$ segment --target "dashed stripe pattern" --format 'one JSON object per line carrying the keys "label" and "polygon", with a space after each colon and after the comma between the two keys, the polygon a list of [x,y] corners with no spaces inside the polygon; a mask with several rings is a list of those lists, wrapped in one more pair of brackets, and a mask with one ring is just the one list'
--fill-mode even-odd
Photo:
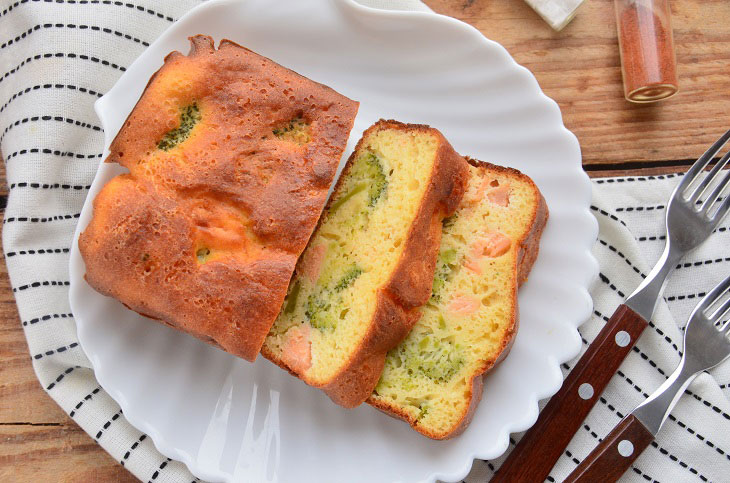
{"label": "dashed stripe pattern", "polygon": [[13,216],[5,218],[3,221],[4,224],[24,222],[35,223],[44,223],[65,220],[73,219],[77,219],[80,217],[80,213],[75,213],[73,214],[69,214],[55,215],[47,217],[28,217],[24,216],[16,217]]}
{"label": "dashed stripe pattern", "polygon": [[73,410],[69,411],[69,416],[73,419],[77,411],[83,406],[85,402],[89,401],[97,394],[101,391],[101,387],[99,385],[77,403]]}
{"label": "dashed stripe pattern", "polygon": [[[87,154],[83,154],[45,148],[32,148],[28,149],[22,149],[8,154],[4,161],[8,162],[15,157],[28,154],[51,154],[57,157],[68,157],[78,159],[100,159],[103,155],[103,153]],[[54,183],[51,185],[55,185],[58,183]],[[85,186],[90,187],[90,184]],[[12,184],[11,189],[14,187]]]}
{"label": "dashed stripe pattern", "polygon": [[22,291],[40,287],[61,286],[69,286],[71,282],[67,281],[57,281],[38,281],[21,285],[12,289],[14,293],[20,292]]}
{"label": "dashed stripe pattern", "polygon": [[46,23],[33,26],[15,37],[1,44],[0,45],[0,49],[3,49],[12,45],[28,37],[35,32],[42,29],[72,29],[87,30],[112,34],[118,37],[133,41],[144,46],[149,46],[148,42],[135,37],[128,34],[107,28],[94,25],[79,25],[71,23],[66,24],[60,23]]}
{"label": "dashed stripe pattern", "polygon": [[47,386],[46,385],[46,390],[49,391],[52,389],[60,382],[69,374],[80,367],[81,366],[73,366],[68,368],[64,371],[52,382]]}
{"label": "dashed stripe pattern", "polygon": [[639,182],[651,181],[658,180],[667,180],[675,178],[684,174],[678,173],[676,174],[671,174],[651,176],[625,177],[598,179],[594,180],[594,183],[598,185],[605,184],[615,184],[613,183],[622,184],[624,183],[629,184]]}
{"label": "dashed stripe pattern", "polygon": [[14,121],[5,128],[2,135],[0,137],[0,142],[1,144],[6,134],[12,129],[20,125],[25,124],[30,122],[43,121],[64,122],[71,125],[86,129],[90,129],[101,133],[102,129],[100,126],[85,122],[61,116],[56,116],[44,115],[42,116],[33,116],[20,119]]}
{"label": "dashed stripe pattern", "polygon": [[49,248],[47,249],[35,249],[21,250],[8,252],[4,255],[7,257],[12,257],[18,255],[25,255],[46,254],[50,254],[69,253],[69,248]]}
{"label": "dashed stripe pattern", "polygon": [[49,53],[37,54],[31,57],[28,57],[9,71],[5,72],[0,79],[0,83],[10,76],[18,72],[23,67],[31,62],[46,59],[58,59],[62,58],[73,59],[77,59],[96,63],[116,69],[122,72],[126,71],[126,68],[104,59],[83,54],[56,52],[54,53]]}
{"label": "dashed stripe pattern", "polygon": [[54,319],[64,319],[73,317],[73,313],[56,313],[52,314],[48,314],[30,319],[28,320],[22,321],[22,325],[25,326],[36,324],[40,322],[43,322]]}
{"label": "dashed stripe pattern", "polygon": [[90,189],[90,185],[77,185],[54,183],[34,183],[21,182],[17,183],[11,183],[8,188],[11,190],[18,188],[46,189],[52,189],[75,190],[79,191],[82,190],[86,190]]}
{"label": "dashed stripe pattern", "polygon": [[[705,400],[691,391],[687,389],[686,394],[693,397],[696,400],[717,413],[730,422],[730,415],[718,407]],[[633,389],[637,391],[645,398],[649,397],[649,394],[636,384],[623,371],[619,369],[616,374],[622,379],[630,385]],[[639,349],[638,345],[633,347],[633,351],[642,355],[645,360],[650,360],[646,354]],[[666,378],[669,376],[665,372],[654,363],[652,365],[661,375]],[[616,413],[621,417],[625,416],[616,411],[611,405],[609,408],[612,412]],[[569,371],[572,367],[567,364],[563,364]],[[584,345],[587,346],[588,342],[584,340]]]}
{"label": "dashed stripe pattern", "polygon": [[151,9],[142,5],[126,2],[107,0],[20,0],[15,2],[0,13],[0,17],[5,15],[20,5],[31,3],[51,3],[73,5],[106,5],[118,7],[124,7],[146,13],[171,22],[176,20],[172,17]]}
{"label": "dashed stripe pattern", "polygon": [[[150,445],[138,448],[147,437],[133,428],[96,381],[74,334],[68,330],[75,318],[68,307],[68,264],[73,232],[93,177],[92,168],[102,160],[102,129],[92,106],[153,40],[199,0],[187,0],[166,4],[144,0],[8,0],[0,8],[0,54],[3,60],[0,72],[0,152],[6,164],[9,194],[3,219],[5,259],[19,306],[20,322],[28,338],[31,358],[44,388],[80,426],[110,452],[124,456],[121,462],[142,481],[196,481],[182,464],[164,458]],[[126,437],[136,441],[131,447],[115,449]],[[132,463],[129,458],[134,449],[138,452]],[[5,207],[6,197],[1,197],[0,209]],[[87,42],[76,39],[95,39]]]}
{"label": "dashed stripe pattern", "polygon": [[95,438],[97,440],[99,440],[102,436],[105,430],[109,429],[113,422],[117,420],[122,414],[122,410],[120,409],[119,411],[112,416],[109,420],[105,422],[100,430],[96,433]]}
{"label": "dashed stripe pattern", "polygon": [[152,483],[159,475],[160,471],[162,471],[167,465],[171,460],[170,458],[166,458],[166,460],[161,463],[158,469],[152,475],[148,483]]}
{"label": "dashed stripe pattern", "polygon": [[0,107],[0,113],[4,111],[11,102],[20,97],[33,91],[52,89],[66,89],[95,96],[97,98],[101,97],[102,94],[91,89],[88,89],[84,87],[79,87],[69,84],[39,84],[24,89],[11,96],[11,98]]}
{"label": "dashed stripe pattern", "polygon": [[[648,183],[664,182],[666,187],[664,197],[643,205],[617,202],[613,205],[594,201],[591,209],[602,228],[594,251],[601,262],[601,271],[593,291],[596,301],[593,318],[581,328],[584,350],[615,309],[649,272],[651,262],[657,259],[666,238],[663,228],[666,199],[681,175],[654,176],[595,180],[596,191],[626,189],[650,190]],[[627,477],[627,481],[718,481],[717,473],[703,461],[709,452],[716,454],[715,465],[725,466],[730,463],[730,444],[726,435],[715,430],[720,427],[730,428],[730,407],[726,400],[717,400],[711,395],[690,388],[682,398],[692,401],[690,413],[673,411],[659,436],[646,451],[655,459],[666,460],[659,466],[669,472],[659,474],[649,468],[648,457],[635,463]],[[605,430],[597,431],[595,422],[610,420],[615,424],[671,374],[682,354],[682,334],[679,328],[687,321],[676,315],[676,322],[653,318],[641,338],[636,344],[595,408],[574,440],[593,448],[600,439],[606,436]],[[724,268],[730,260],[723,246],[728,246],[727,234],[730,220],[726,220],[715,232],[707,247],[692,252],[678,264],[663,297],[672,311],[683,312],[685,319],[691,309],[715,283],[728,273]],[[568,448],[547,481],[561,481],[582,460]],[[638,247],[627,247],[611,235],[617,231],[632,235]],[[502,459],[485,462],[480,471],[488,479],[500,466]],[[729,371],[717,371],[718,387],[727,393]],[[697,413],[714,423],[697,427]],[[569,373],[577,360],[562,364],[563,369]],[[637,255],[636,249],[650,252],[648,259]],[[647,217],[656,218],[656,223],[647,223]],[[467,477],[465,482],[485,481]],[[662,346],[670,348],[669,352],[657,350]],[[696,457],[697,452],[702,452],[703,458]],[[666,354],[674,354],[668,362]]]}
{"label": "dashed stripe pattern", "polygon": [[[130,427],[120,409],[110,406],[109,399],[85,366],[76,364],[84,358],[76,338],[59,338],[56,343],[40,345],[33,333],[65,333],[73,319],[67,303],[68,279],[66,275],[71,237],[92,178],[88,167],[102,160],[101,127],[93,113],[93,105],[152,40],[198,1],[188,0],[166,4],[137,0],[9,0],[0,11],[0,53],[4,60],[0,78],[0,146],[8,171],[9,186],[8,209],[2,223],[6,232],[5,256],[21,315],[21,325],[29,336],[30,355],[45,388],[101,446],[118,456],[121,463],[143,481],[198,481],[182,465],[160,455],[150,444],[142,444],[147,437]],[[650,270],[647,261],[655,259],[666,238],[661,225],[646,224],[647,217],[663,217],[666,195],[645,203],[638,204],[629,199],[613,203],[594,201],[591,211],[603,226],[595,250],[601,262],[601,274],[594,288],[595,314],[580,331],[585,348],[618,304]],[[648,450],[653,460],[635,465],[627,476],[630,481],[667,481],[670,473],[674,481],[718,481],[715,466],[728,465],[730,445],[714,428],[730,424],[728,403],[693,387],[684,397],[692,404],[693,417],[681,412],[670,415],[666,430],[682,444],[668,445],[661,435]],[[656,317],[612,381],[613,387],[599,398],[600,403],[575,438],[592,447],[604,434],[597,430],[597,420],[618,420],[668,376],[682,352],[680,331]],[[677,275],[690,283],[670,284],[664,298],[674,314],[684,312],[709,290],[708,274],[726,273],[730,258],[727,253],[699,251],[679,263]],[[681,174],[600,179],[593,182],[597,193],[613,193],[616,189],[649,191],[676,183]],[[569,448],[547,481],[560,481],[565,475],[557,471],[573,468],[581,459]],[[483,483],[499,466],[499,460],[483,463],[486,473],[473,472],[465,481]],[[69,43],[59,47],[51,40],[63,35],[72,40],[90,34],[109,43]],[[611,234],[619,230],[629,230],[637,247],[627,246]],[[718,372],[718,388],[729,396],[730,374]],[[729,244],[726,221],[714,234]],[[88,378],[86,388],[73,393],[73,382]],[[47,301],[41,307],[22,302],[29,299]],[[698,413],[713,424],[696,425]],[[574,366],[575,360],[562,365],[566,371]],[[46,233],[66,233],[50,239]],[[514,447],[516,438],[509,438],[509,449]],[[700,450],[703,458],[692,457]]]}
{"label": "dashed stripe pattern", "polygon": [[127,460],[133,451],[138,447],[141,442],[145,440],[147,436],[146,434],[142,434],[137,441],[134,442],[130,448],[124,455],[120,463],[124,467],[127,461]]}
{"label": "dashed stripe pattern", "polygon": [[68,350],[78,347],[78,342],[74,342],[66,346],[62,346],[55,349],[49,350],[42,353],[34,354],[33,359],[37,360],[46,357],[65,352]]}

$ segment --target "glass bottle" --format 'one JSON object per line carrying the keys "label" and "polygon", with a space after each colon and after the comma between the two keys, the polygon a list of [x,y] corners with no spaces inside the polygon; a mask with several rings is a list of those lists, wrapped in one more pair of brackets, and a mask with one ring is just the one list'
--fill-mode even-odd
{"label": "glass bottle", "polygon": [[678,83],[676,71],[676,62],[670,18],[671,14],[668,0],[615,0],[615,5],[625,98],[631,102],[642,103],[653,102],[670,97],[678,91]]}

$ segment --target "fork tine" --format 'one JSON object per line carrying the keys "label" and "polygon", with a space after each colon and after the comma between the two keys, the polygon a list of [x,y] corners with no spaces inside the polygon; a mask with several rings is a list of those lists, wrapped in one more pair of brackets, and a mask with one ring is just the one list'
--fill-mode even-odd
{"label": "fork tine", "polygon": [[719,299],[730,287],[730,276],[723,280],[710,291],[694,309],[693,314],[700,311],[703,312],[711,305]]}
{"label": "fork tine", "polygon": [[[730,159],[730,152],[728,152],[719,160],[708,174],[697,187],[687,200],[694,202],[701,197],[715,179],[720,176],[719,172],[725,167]],[[707,208],[722,191],[728,179],[727,176],[720,184],[707,198],[703,203],[700,210]]]}
{"label": "fork tine", "polygon": [[705,168],[730,138],[730,130],[728,130],[691,166],[675,190],[675,193],[681,193],[687,189],[688,187]]}
{"label": "fork tine", "polygon": [[[721,221],[723,217],[727,214],[730,209],[730,193],[728,193],[720,206],[710,220],[713,222],[717,222]],[[724,181],[726,185],[729,177],[730,179],[730,175],[729,173]]]}
{"label": "fork tine", "polygon": [[[713,314],[708,317],[708,319],[717,322],[721,321],[723,316],[730,310],[730,297],[724,301],[718,309],[713,312]],[[722,330],[724,330],[724,326]]]}

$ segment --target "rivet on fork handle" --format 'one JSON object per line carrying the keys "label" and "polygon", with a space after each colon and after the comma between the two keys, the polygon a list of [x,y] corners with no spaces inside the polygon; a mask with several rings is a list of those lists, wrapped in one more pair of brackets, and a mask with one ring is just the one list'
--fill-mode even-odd
{"label": "rivet on fork handle", "polygon": [[624,418],[578,466],[565,480],[569,482],[588,482],[599,481],[608,483],[617,481],[659,432],[662,426],[680,398],[697,375],[722,363],[730,357],[730,341],[727,336],[730,325],[727,318],[730,314],[730,279],[729,276],[712,289],[693,310],[685,327],[683,342],[683,352],[679,363],[670,376],[650,395]]}
{"label": "rivet on fork handle", "polygon": [[[561,389],[544,408],[537,422],[523,437],[493,478],[491,482],[544,481],[551,471],[554,464],[570,441],[638,338],[648,324],[645,320],[625,305],[620,305],[582,357],[581,362],[567,377]],[[531,458],[523,458],[522,454],[529,454]],[[568,406],[570,411],[564,410]]]}
{"label": "rivet on fork handle", "polygon": [[621,421],[587,458],[582,461],[563,483],[575,483],[614,482],[618,480],[651,442],[655,437],[635,416],[629,415]]}
{"label": "rivet on fork handle", "polygon": [[[692,165],[678,183],[668,201],[665,216],[667,232],[665,249],[659,261],[636,289],[617,310],[566,379],[563,386],[542,411],[535,425],[522,439],[496,474],[493,481],[541,481],[545,479],[596,401],[650,320],[660,297],[668,274],[688,251],[693,250],[708,238],[730,210],[730,196],[720,197],[721,192],[730,185],[730,171],[722,173],[721,168],[730,162],[730,153],[726,153],[706,177],[701,176],[705,169],[730,139],[729,129]],[[712,190],[708,197],[704,198],[706,190]]]}

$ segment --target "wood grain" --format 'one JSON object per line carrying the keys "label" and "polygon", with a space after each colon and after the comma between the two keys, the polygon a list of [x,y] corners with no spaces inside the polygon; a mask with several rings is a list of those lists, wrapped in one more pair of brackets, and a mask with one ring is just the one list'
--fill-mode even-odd
{"label": "wood grain", "polygon": [[586,167],[632,161],[649,161],[662,162],[696,158],[730,126],[730,27],[727,21],[730,16],[730,2],[723,0],[679,0],[671,1],[680,90],[675,97],[655,104],[639,105],[629,103],[623,99],[618,47],[612,0],[590,0],[581,6],[575,19],[561,32],[553,32],[524,1],[515,0],[425,0],[437,12],[458,18],[478,28],[485,36],[502,44],[518,62],[532,71],[546,94],[556,100],[561,108],[566,126],[576,134],[580,142]]}
{"label": "wood grain", "polygon": [[[641,334],[649,323],[627,306],[622,304],[616,310],[569,374],[560,389],[542,410],[537,421],[522,438],[499,469],[491,482],[495,483],[507,483],[517,481],[544,481],[602,393]],[[617,334],[622,331],[627,332],[628,338],[623,345],[618,343]]]}
{"label": "wood grain", "polygon": [[[435,11],[461,19],[481,30],[487,37],[503,44],[518,62],[534,72],[543,90],[560,104],[566,126],[576,133],[581,143],[586,168],[591,176],[643,175],[682,171],[730,125],[730,23],[730,3],[725,0],[677,0],[672,2],[681,92],[671,99],[655,105],[633,105],[623,100],[613,10],[613,0],[591,0],[582,6],[575,20],[562,32],[556,34],[521,0],[425,0]],[[35,377],[4,264],[0,264],[0,432],[0,481],[136,481],[128,472],[110,457],[63,412],[43,390]],[[4,208],[7,192],[4,169],[0,167],[0,212]]]}
{"label": "wood grain", "polygon": [[137,481],[130,473],[115,461],[71,420],[56,424],[32,425],[4,424],[0,425],[0,482],[121,482],[132,482]]}
{"label": "wood grain", "polygon": [[[0,482],[132,482],[137,480],[111,457],[89,436],[70,419],[43,390],[33,370],[27,344],[12,293],[5,263],[0,265]],[[0,215],[4,217],[5,201],[8,193],[4,165],[2,161],[0,171]]]}
{"label": "wood grain", "polygon": [[605,483],[612,483],[619,480],[624,473],[630,468],[632,464],[653,440],[654,436],[634,415],[630,414],[620,422],[578,466],[566,479],[563,483],[592,483],[598,481]]}

